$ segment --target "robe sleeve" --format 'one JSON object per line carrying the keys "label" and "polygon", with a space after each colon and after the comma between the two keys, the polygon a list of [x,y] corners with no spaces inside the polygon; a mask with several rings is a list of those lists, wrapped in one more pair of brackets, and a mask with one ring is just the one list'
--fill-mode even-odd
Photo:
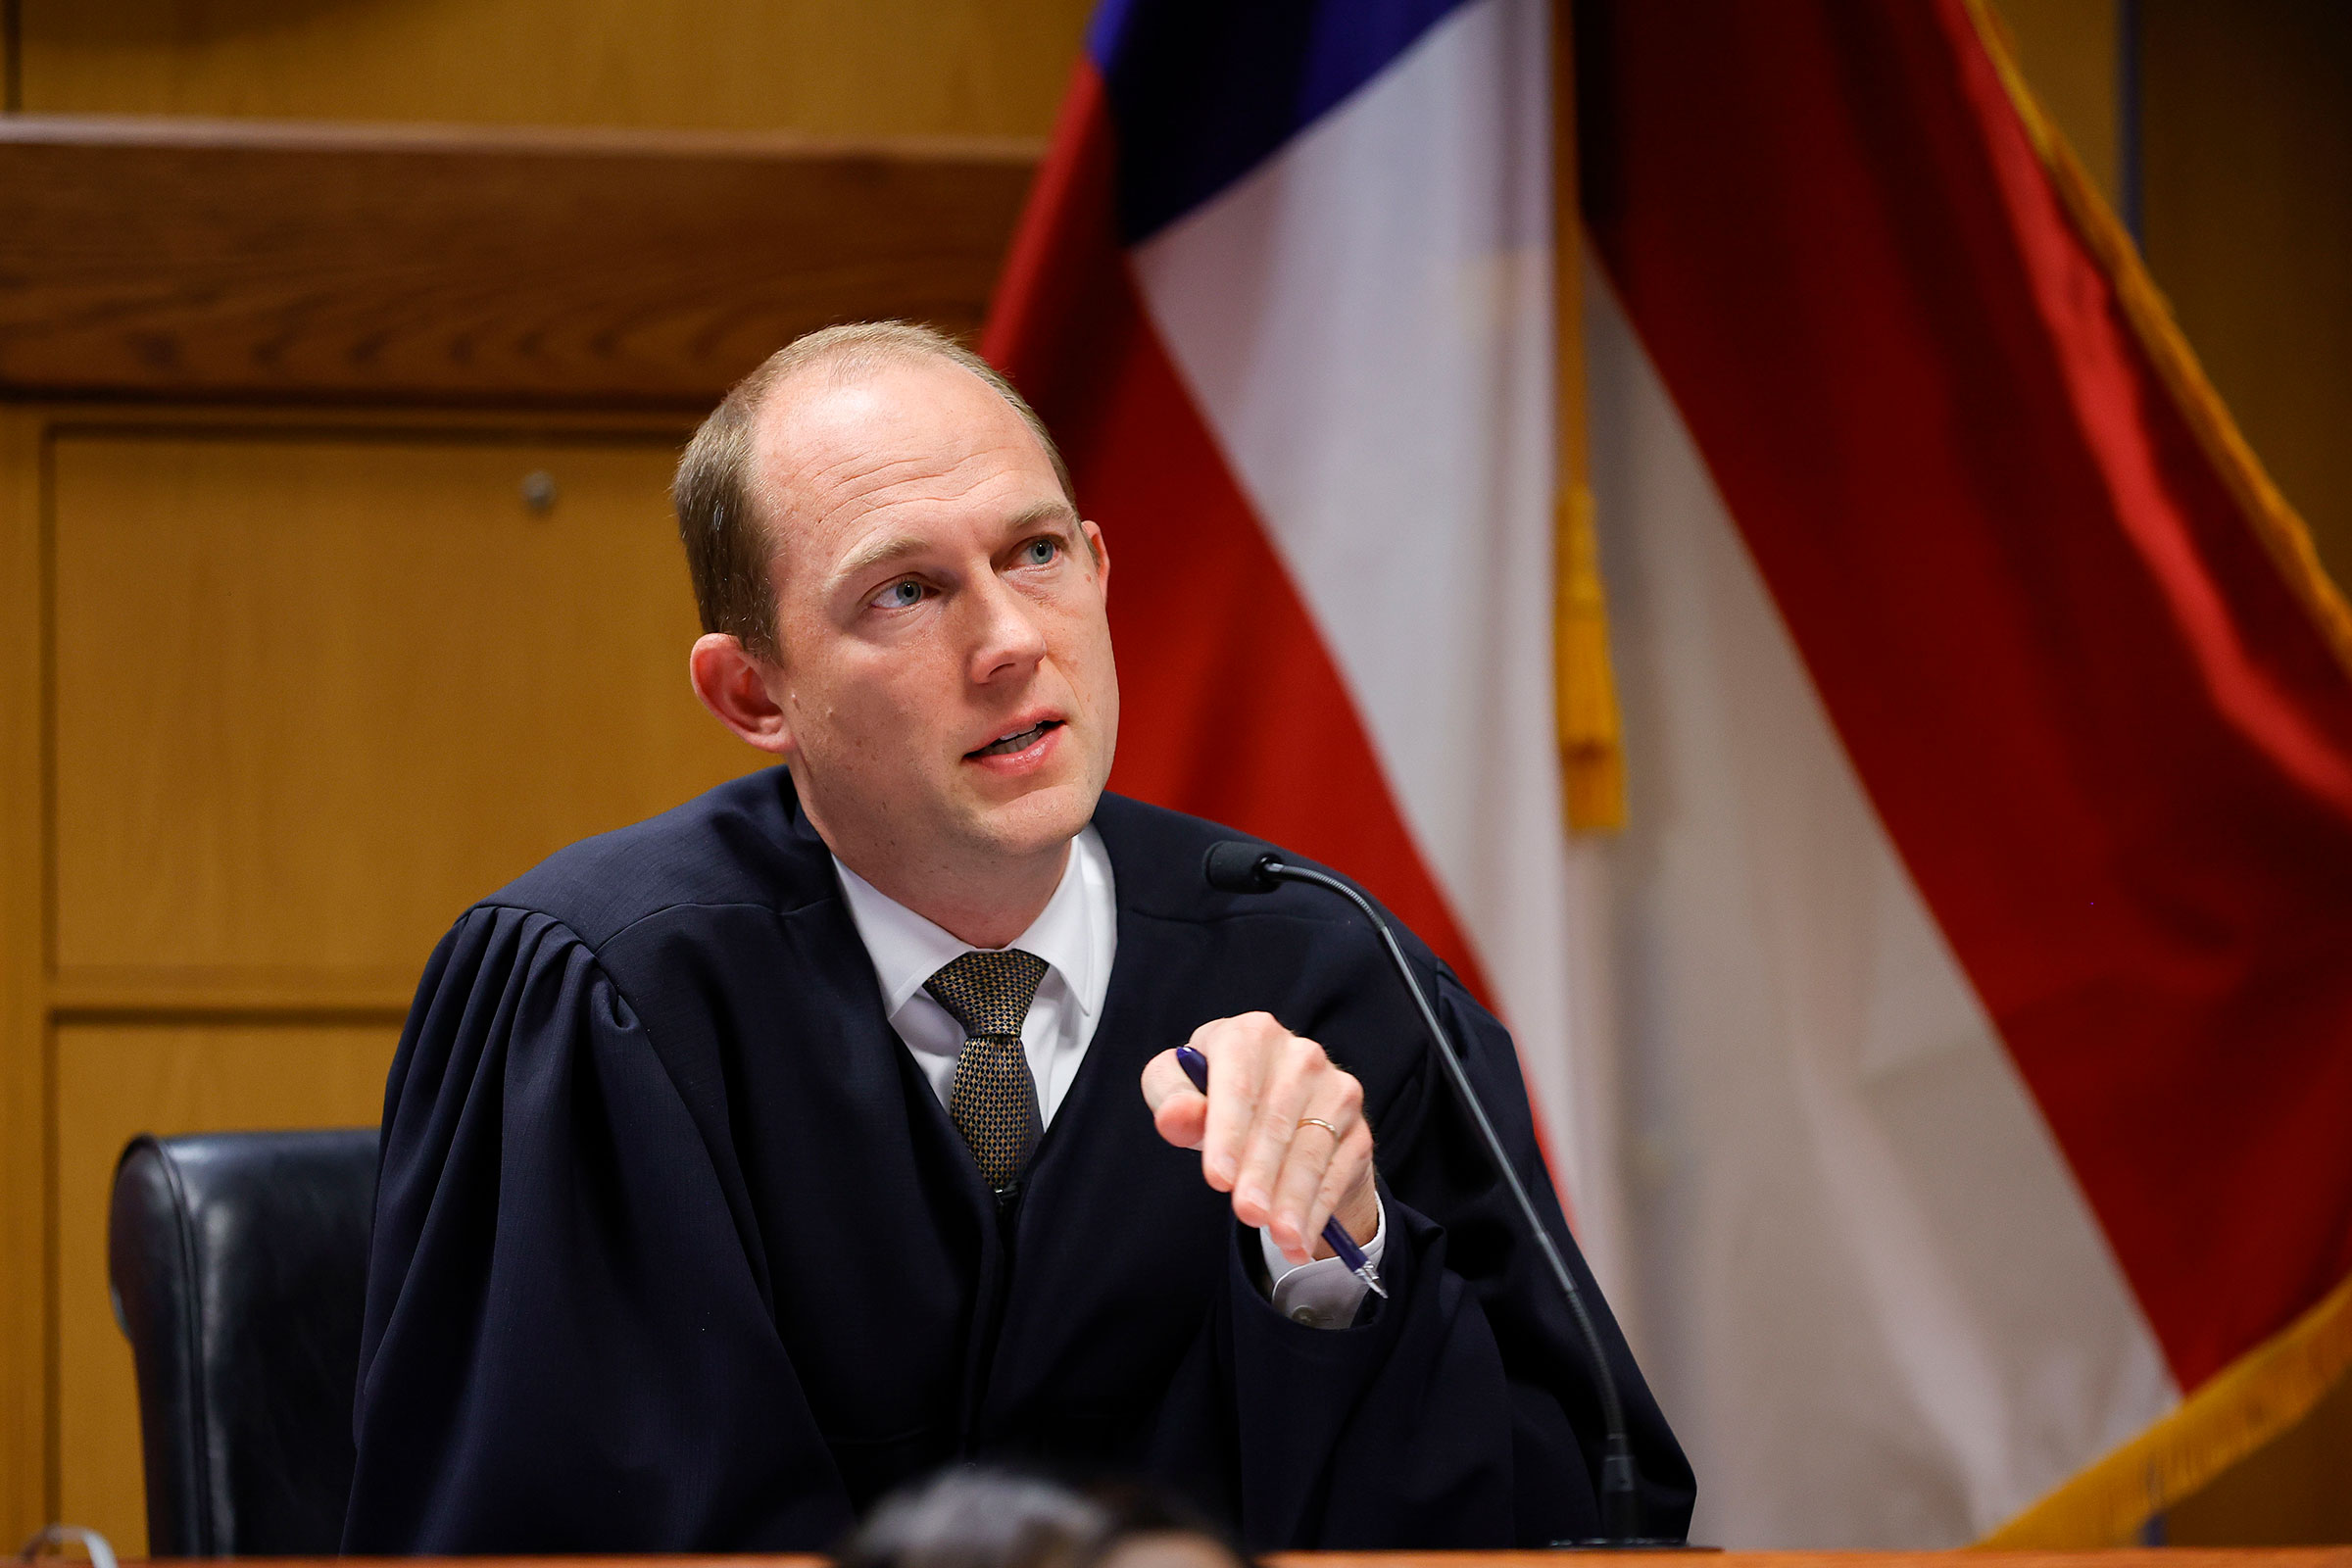
{"label": "robe sleeve", "polygon": [[573,932],[543,913],[488,906],[470,912],[442,942],[425,972],[389,1078],[355,1416],[358,1458],[343,1549],[363,1553],[657,1551],[803,1547],[831,1541],[851,1519],[846,1495],[775,1329],[763,1285],[712,1156],[639,1014]]}
{"label": "robe sleeve", "polygon": [[[1381,1270],[1392,1298],[1367,1302],[1354,1327],[1331,1332],[1287,1321],[1266,1302],[1250,1265],[1254,1236],[1237,1236],[1228,1288],[1170,1396],[1158,1459],[1171,1472],[1191,1475],[1203,1499],[1237,1519],[1249,1549],[1538,1546],[1595,1534],[1603,1425],[1591,1351],[1440,1067],[1427,1061],[1373,1117],[1390,1240]],[[1553,1240],[1575,1274],[1618,1387],[1642,1478],[1644,1533],[1678,1539],[1687,1533],[1695,1492],[1690,1470],[1568,1230],[1535,1137],[1518,1064],[1507,1035],[1447,970],[1438,969],[1439,1010]]]}

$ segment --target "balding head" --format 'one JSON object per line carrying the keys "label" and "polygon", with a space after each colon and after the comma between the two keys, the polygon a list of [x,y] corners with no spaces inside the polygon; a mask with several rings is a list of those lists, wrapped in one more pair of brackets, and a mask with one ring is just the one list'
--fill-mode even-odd
{"label": "balding head", "polygon": [[989,369],[932,334],[862,327],[802,341],[738,393],[697,439],[680,471],[680,511],[708,626],[689,659],[695,689],[718,719],[789,767],[801,810],[834,854],[878,890],[976,946],[1002,946],[1025,929],[1059,882],[1070,839],[1089,822],[1112,762],[1119,704],[1106,612],[1108,564],[1100,530],[1080,516],[1033,416]]}
{"label": "balding head", "polygon": [[884,367],[911,362],[944,363],[978,377],[1017,413],[1049,459],[1065,500],[1075,509],[1074,491],[1066,465],[1042,420],[1001,373],[971,350],[933,328],[901,320],[842,324],[808,333],[776,352],[735,386],[700,427],[682,454],[671,493],[704,630],[735,636],[753,655],[772,661],[780,655],[772,565],[777,554],[778,530],[792,525],[773,484],[764,481],[760,459],[762,414],[806,383],[828,387],[861,380]]}

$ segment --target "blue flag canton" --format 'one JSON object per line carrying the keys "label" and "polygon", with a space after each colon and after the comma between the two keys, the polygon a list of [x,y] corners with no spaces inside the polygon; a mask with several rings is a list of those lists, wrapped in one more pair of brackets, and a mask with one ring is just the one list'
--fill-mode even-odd
{"label": "blue flag canton", "polygon": [[1296,135],[1396,61],[1438,23],[1472,0],[1103,0],[1089,29],[1088,49],[1103,81],[1117,143],[1117,207],[1122,241],[1138,244],[1248,174]]}

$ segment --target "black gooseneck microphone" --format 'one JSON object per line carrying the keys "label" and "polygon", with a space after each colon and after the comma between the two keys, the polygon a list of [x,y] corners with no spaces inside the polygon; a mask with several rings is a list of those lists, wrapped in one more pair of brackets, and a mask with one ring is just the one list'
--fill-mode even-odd
{"label": "black gooseneck microphone", "polygon": [[1341,879],[1312,868],[1289,864],[1263,844],[1224,840],[1209,847],[1202,865],[1207,883],[1216,890],[1240,894],[1272,892],[1282,881],[1304,882],[1341,896],[1356,907],[1380,935],[1392,964],[1415,1004],[1433,1051],[1476,1127],[1491,1159],[1538,1246],[1592,1355],[1606,1435],[1598,1499],[1602,1535],[1593,1540],[1567,1544],[1582,1546],[1651,1546],[1684,1544],[1642,1537],[1639,1480],[1619,1393],[1603,1345],[1575,1279],[1543,1223],[1427,995],[1410,967],[1391,927],[1368,899]]}

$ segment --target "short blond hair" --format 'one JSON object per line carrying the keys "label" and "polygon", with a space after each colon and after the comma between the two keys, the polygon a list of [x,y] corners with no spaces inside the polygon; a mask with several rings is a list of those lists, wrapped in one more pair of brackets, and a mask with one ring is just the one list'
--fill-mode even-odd
{"label": "short blond hair", "polygon": [[755,475],[757,419],[770,392],[802,370],[822,365],[841,379],[855,378],[887,364],[938,360],[977,375],[1017,413],[1044,448],[1065,497],[1075,510],[1074,489],[1066,464],[1043,421],[1000,371],[962,343],[929,326],[901,320],[837,324],[807,333],[776,352],[735,385],[692,436],[681,457],[670,492],[703,629],[735,636],[756,656],[772,659],[780,655],[770,564],[775,551],[770,521],[760,516]]}

